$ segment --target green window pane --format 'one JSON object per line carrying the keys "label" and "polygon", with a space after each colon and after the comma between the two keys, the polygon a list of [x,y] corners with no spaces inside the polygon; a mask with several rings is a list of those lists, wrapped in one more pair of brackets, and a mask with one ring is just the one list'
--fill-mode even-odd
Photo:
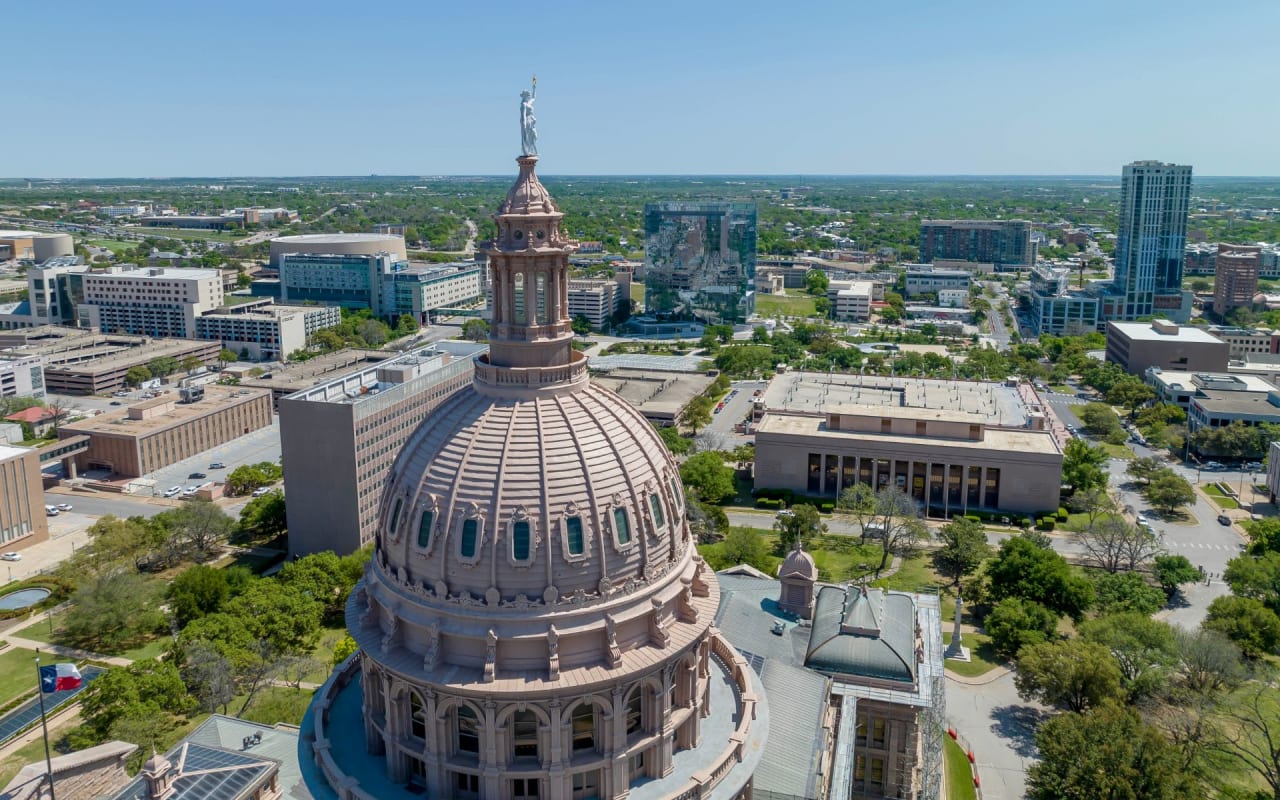
{"label": "green window pane", "polygon": [[476,554],[478,531],[478,521],[475,519],[466,519],[463,525],[461,545],[461,555],[465,558],[474,558]]}
{"label": "green window pane", "polygon": [[431,535],[434,516],[434,512],[429,510],[422,514],[419,527],[417,543],[420,548],[427,548],[430,544]]}
{"label": "green window pane", "polygon": [[389,524],[389,530],[393,530],[396,528],[403,501],[402,498],[397,498],[395,502]]}
{"label": "green window pane", "polygon": [[584,539],[582,521],[580,517],[575,516],[567,519],[567,542],[568,550],[571,555],[582,555],[584,551]]}
{"label": "green window pane", "polygon": [[655,493],[650,495],[650,502],[655,526],[661,529],[665,524],[665,520],[661,503],[659,496]]}
{"label": "green window pane", "polygon": [[518,561],[525,561],[529,559],[530,555],[530,524],[526,521],[518,521],[513,526],[512,542],[513,552],[513,558]]}
{"label": "green window pane", "polygon": [[629,543],[631,539],[629,525],[629,521],[625,509],[619,508],[613,510],[614,523],[617,540],[620,545],[625,545]]}

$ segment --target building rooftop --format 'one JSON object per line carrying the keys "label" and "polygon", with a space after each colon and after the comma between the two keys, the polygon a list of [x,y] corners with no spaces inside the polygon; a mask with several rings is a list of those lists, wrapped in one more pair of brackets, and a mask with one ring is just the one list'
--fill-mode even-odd
{"label": "building rooftop", "polygon": [[985,428],[983,440],[887,434],[859,431],[829,430],[825,417],[807,414],[781,413],[768,413],[759,421],[757,435],[773,433],[815,436],[847,441],[852,438],[867,438],[904,445],[917,445],[926,440],[932,446],[941,446],[989,451],[1015,452],[1045,455],[1055,455],[1060,453],[1051,432],[1020,428]]}
{"label": "building rooftop", "polygon": [[805,664],[822,672],[898,682],[909,686],[914,685],[916,674],[915,627],[916,608],[911,596],[906,594],[848,586],[825,586],[818,592]]}
{"label": "building rooftop", "polygon": [[[62,430],[85,434],[143,435],[153,433],[188,421],[226,406],[250,401],[267,394],[265,390],[240,387],[230,387],[212,384],[204,386],[204,399],[188,403],[180,401],[176,392],[163,395],[162,397],[135,404],[62,426]],[[144,418],[135,418],[145,412],[163,408],[170,403],[172,408]]]}
{"label": "building rooftop", "polygon": [[91,273],[96,276],[106,276],[135,279],[175,279],[198,280],[214,278],[221,279],[221,271],[217,269],[193,268],[144,267],[135,269],[111,268],[105,272]]}
{"label": "building rooftop", "polygon": [[1002,383],[964,380],[950,380],[807,372],[789,372],[776,375],[761,399],[767,410],[821,413],[848,406],[860,406],[884,411],[892,409],[895,415],[905,414],[911,408],[963,412],[977,415],[987,424],[1013,427],[1025,425],[1030,410],[1015,388]]}
{"label": "building rooftop", "polygon": [[12,458],[21,456],[30,451],[29,448],[11,446],[6,444],[0,444],[0,461],[4,461]]}
{"label": "building rooftop", "polygon": [[1199,389],[1227,391],[1267,393],[1276,389],[1275,385],[1260,377],[1248,374],[1214,373],[1164,370],[1157,368],[1150,368],[1147,375],[1154,381],[1171,389],[1195,390]]}
{"label": "building rooftop", "polygon": [[318,234],[304,234],[276,237],[271,241],[285,243],[317,243],[375,241],[398,240],[404,238],[396,235],[377,233],[320,233]]}
{"label": "building rooftop", "polygon": [[288,395],[287,399],[294,401],[351,404],[359,404],[381,396],[403,382],[403,378],[415,378],[437,371],[458,360],[468,360],[488,351],[488,345],[484,343],[445,340],[421,347],[393,357],[373,362],[363,362],[361,367]]}
{"label": "building rooftop", "polygon": [[1208,390],[1199,392],[1192,402],[1208,412],[1215,414],[1228,414],[1265,417],[1273,417],[1280,416],[1280,393],[1275,394],[1267,393]]}
{"label": "building rooftop", "polygon": [[1221,340],[1198,326],[1179,326],[1160,319],[1153,322],[1108,322],[1108,327],[1113,327],[1128,338],[1135,341],[1177,341],[1197,343],[1224,344]]}
{"label": "building rooftop", "polygon": [[703,373],[667,372],[622,369],[591,377],[592,381],[612,390],[650,419],[674,420],[689,401],[706,390],[715,379]]}

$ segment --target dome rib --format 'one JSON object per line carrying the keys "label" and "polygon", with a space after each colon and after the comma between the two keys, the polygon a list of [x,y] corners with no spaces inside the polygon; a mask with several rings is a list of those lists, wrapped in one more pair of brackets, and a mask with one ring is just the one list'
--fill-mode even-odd
{"label": "dome rib", "polygon": [[[456,470],[449,494],[449,506],[443,521],[442,534],[439,544],[441,549],[436,551],[440,556],[434,560],[440,564],[440,574],[435,580],[444,582],[447,589],[450,577],[448,567],[454,525],[455,509],[458,502],[459,492],[464,482],[465,471],[462,467],[468,462],[479,437],[473,434],[469,437],[459,462],[460,468]],[[483,430],[484,424],[495,407],[491,405],[484,408],[474,426],[477,430]],[[403,452],[409,452],[416,455],[420,448],[416,447],[411,451],[406,448]],[[427,426],[423,425],[419,430],[425,430]]]}
{"label": "dome rib", "polygon": [[[489,586],[495,589],[498,583],[497,574],[497,566],[501,557],[499,541],[505,537],[500,536],[502,522],[499,514],[494,513],[491,520],[486,520],[492,524],[492,540],[490,544],[489,573]],[[507,446],[502,446],[496,473],[499,479],[494,481],[491,509],[503,509],[503,490],[506,484],[501,478],[506,472],[507,459],[513,450]],[[513,404],[508,407],[510,410],[504,442],[510,442],[521,410],[520,404]]]}
{"label": "dome rib", "polygon": [[577,395],[576,394],[567,396],[557,396],[553,398],[564,422],[566,430],[572,439],[585,481],[592,517],[591,532],[598,555],[597,559],[600,573],[598,580],[608,574],[608,552],[605,546],[605,536],[604,527],[601,523],[602,516],[591,470],[577,430],[573,424],[568,411],[565,406],[565,401]]}

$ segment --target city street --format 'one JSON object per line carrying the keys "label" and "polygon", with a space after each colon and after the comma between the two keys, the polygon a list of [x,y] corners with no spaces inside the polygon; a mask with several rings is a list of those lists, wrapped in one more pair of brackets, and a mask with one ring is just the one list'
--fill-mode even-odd
{"label": "city street", "polygon": [[720,432],[739,440],[754,439],[751,435],[735,433],[734,426],[750,417],[753,405],[755,391],[765,389],[768,385],[768,381],[741,381],[732,384],[731,391],[736,389],[737,393],[730,399],[726,401],[723,409],[718,413],[714,413],[712,421],[707,429]]}

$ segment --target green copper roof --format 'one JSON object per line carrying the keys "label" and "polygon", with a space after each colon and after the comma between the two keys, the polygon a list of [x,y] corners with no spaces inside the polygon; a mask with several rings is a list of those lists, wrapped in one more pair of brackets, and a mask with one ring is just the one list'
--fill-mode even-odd
{"label": "green copper roof", "polygon": [[806,666],[827,673],[866,677],[914,684],[916,676],[915,634],[916,616],[914,603],[910,595],[851,586],[824,586],[818,594],[805,662]]}

